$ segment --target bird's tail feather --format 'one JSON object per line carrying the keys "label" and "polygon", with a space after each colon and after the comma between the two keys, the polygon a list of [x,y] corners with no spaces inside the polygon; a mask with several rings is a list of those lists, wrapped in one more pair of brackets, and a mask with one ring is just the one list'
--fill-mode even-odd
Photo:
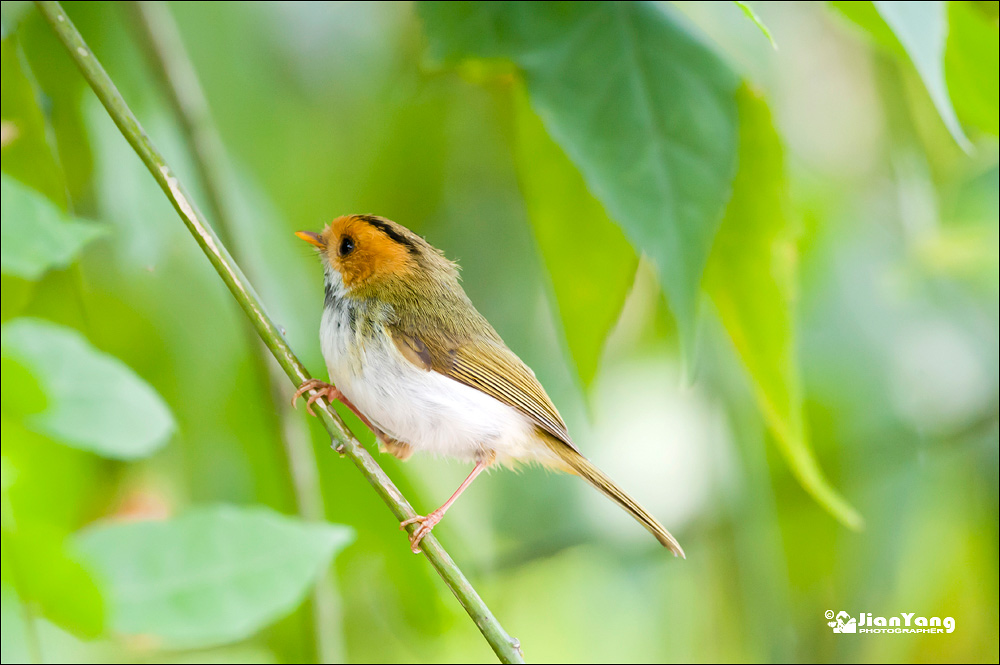
{"label": "bird's tail feather", "polygon": [[579,452],[554,437],[543,436],[548,446],[565,465],[567,470],[583,478],[596,488],[623,508],[656,537],[659,542],[670,550],[676,556],[686,558],[683,550],[675,538],[643,507]]}

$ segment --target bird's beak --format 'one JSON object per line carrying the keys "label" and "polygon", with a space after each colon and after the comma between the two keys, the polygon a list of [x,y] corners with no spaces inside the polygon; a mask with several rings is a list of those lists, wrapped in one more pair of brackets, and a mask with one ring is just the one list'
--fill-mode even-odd
{"label": "bird's beak", "polygon": [[319,248],[324,248],[325,245],[319,233],[307,231],[298,231],[294,234],[301,239]]}

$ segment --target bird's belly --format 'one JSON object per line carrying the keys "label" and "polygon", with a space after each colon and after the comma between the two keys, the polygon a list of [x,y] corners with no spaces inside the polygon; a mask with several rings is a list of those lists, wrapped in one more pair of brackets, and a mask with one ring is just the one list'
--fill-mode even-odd
{"label": "bird's belly", "polygon": [[376,336],[381,342],[370,339],[360,348],[343,340],[325,338],[323,348],[331,379],[344,394],[375,426],[394,438],[409,445],[415,451],[423,451],[474,461],[496,457],[499,462],[531,461],[548,452],[538,442],[534,424],[519,411],[478,390],[435,372],[416,367],[402,356],[388,337]]}

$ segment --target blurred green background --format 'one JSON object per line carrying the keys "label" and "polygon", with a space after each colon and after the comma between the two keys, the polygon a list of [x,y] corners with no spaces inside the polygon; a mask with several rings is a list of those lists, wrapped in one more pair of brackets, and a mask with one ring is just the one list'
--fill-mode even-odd
{"label": "blurred green background", "polygon": [[[677,561],[622,512],[579,480],[534,469],[491,473],[476,482],[435,531],[530,661],[641,661],[996,662],[998,658],[998,3],[751,3],[756,22],[736,3],[280,3],[170,3],[169,8],[204,90],[225,151],[230,246],[293,347],[316,377],[326,377],[317,338],[323,296],[321,271],[311,249],[292,235],[346,213],[378,213],[411,227],[459,262],[470,298],[544,383],[580,447],[677,535],[689,558]],[[493,661],[489,647],[423,557],[413,556],[389,511],[316,423],[286,406],[291,384],[276,389],[239,309],[37,11],[26,3],[2,3],[3,326],[3,661],[109,662]],[[128,4],[92,2],[65,7],[159,148],[207,212],[192,152],[150,63]],[[378,460],[419,511],[438,506],[469,471],[462,464],[418,455],[405,465],[384,454]],[[957,628],[949,635],[835,635],[826,624],[826,610],[953,617]],[[306,439],[311,448],[328,525],[307,523],[285,450]],[[351,428],[369,445],[373,436],[342,408]]]}

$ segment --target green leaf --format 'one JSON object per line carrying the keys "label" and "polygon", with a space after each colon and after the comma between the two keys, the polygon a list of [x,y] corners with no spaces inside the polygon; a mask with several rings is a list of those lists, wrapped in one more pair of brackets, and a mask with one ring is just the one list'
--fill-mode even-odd
{"label": "green leaf", "polygon": [[4,0],[0,5],[0,37],[5,39],[16,30],[18,24],[24,16],[32,7],[33,3],[27,0]]}
{"label": "green leaf", "polygon": [[582,384],[588,387],[595,376],[605,339],[617,320],[635,274],[639,259],[619,228],[610,220],[599,202],[590,194],[582,177],[557,144],[549,137],[537,115],[531,109],[525,94],[519,90],[515,98],[516,152],[519,181],[536,240],[549,273],[567,344]]}
{"label": "green leaf", "polygon": [[945,42],[948,29],[945,3],[939,0],[891,1],[878,0],[873,3],[879,13],[896,35],[921,77],[941,118],[957,143],[966,151],[970,151],[972,147],[959,122],[950,99],[944,73]]}
{"label": "green leaf", "polygon": [[[0,87],[0,114],[2,118],[2,139],[0,143],[3,171],[57,202],[65,201],[66,192],[65,181],[51,146],[46,117],[39,105],[39,92],[23,56],[18,37],[0,41],[0,73],[3,83]],[[4,2],[5,10],[8,3]]]}
{"label": "green leaf", "polygon": [[29,652],[26,636],[26,624],[24,618],[23,605],[13,586],[3,583],[0,587],[0,662],[7,663],[27,663],[33,658]]}
{"label": "green leaf", "polygon": [[850,528],[861,528],[863,519],[827,482],[812,452],[804,421],[802,392],[795,346],[795,329],[792,309],[796,251],[793,226],[788,215],[782,149],[765,102],[744,88],[740,95],[740,167],[729,204],[706,270],[705,285],[719,312],[720,317],[752,379],[760,408],[782,453],[799,482],[825,509]]}
{"label": "green leaf", "polygon": [[49,269],[68,265],[86,243],[104,232],[99,225],[69,217],[42,195],[4,174],[0,174],[0,192],[3,202],[0,236],[0,268],[4,273],[32,280],[38,279]]}
{"label": "green leaf", "polygon": [[945,65],[948,87],[958,115],[962,121],[994,136],[1000,134],[1000,54],[1000,32],[996,18],[991,19],[969,2],[948,2],[949,29],[945,57]]}
{"label": "green leaf", "polygon": [[541,3],[424,2],[418,6],[429,38],[431,57],[449,63],[470,57],[509,59],[523,72],[533,106],[551,136],[581,172],[589,190],[622,227],[630,241],[653,259],[684,339],[691,341],[703,268],[728,197],[736,162],[736,107],[734,95],[739,79],[720,59],[656,4],[629,2]]}
{"label": "green leaf", "polygon": [[2,379],[3,392],[0,401],[0,411],[6,417],[22,421],[28,415],[38,413],[44,410],[47,402],[45,394],[41,389],[30,370],[11,358],[4,356],[0,358],[0,375]]}
{"label": "green leaf", "polygon": [[868,1],[842,0],[836,0],[828,3],[857,25],[865,30],[868,36],[880,47],[901,58],[907,58],[906,51],[892,30],[882,18],[872,2]]}
{"label": "green leaf", "polygon": [[735,1],[735,3],[742,11],[760,30],[770,43],[775,50],[779,49],[770,31],[757,14],[746,2]]}
{"label": "green leaf", "polygon": [[148,456],[166,444],[174,429],[173,417],[160,396],[143,380],[119,360],[96,349],[76,331],[46,321],[22,318],[3,324],[0,348],[3,357],[27,369],[35,379],[47,399],[44,410],[23,415],[25,427],[71,446],[115,459],[134,459]]}
{"label": "green leaf", "polygon": [[876,43],[898,56],[908,59],[914,66],[930,96],[933,103],[946,127],[960,147],[967,152],[973,149],[959,122],[952,104],[945,78],[945,44],[948,28],[945,3],[938,0],[921,0],[917,1],[869,2],[837,2],[831,3],[853,21],[866,30]]}
{"label": "green leaf", "polygon": [[350,528],[329,524],[309,524],[260,508],[219,506],[196,509],[183,516],[162,522],[140,522],[98,525],[78,535],[79,547],[107,583],[112,628],[120,634],[153,636],[168,648],[199,648],[241,640],[285,615],[299,605],[335,555],[354,539]]}
{"label": "green leaf", "polygon": [[2,534],[2,581],[16,589],[21,600],[36,605],[44,616],[80,637],[97,637],[104,629],[104,603],[101,592],[88,569],[81,563],[62,530],[43,523],[19,519],[5,524]]}

